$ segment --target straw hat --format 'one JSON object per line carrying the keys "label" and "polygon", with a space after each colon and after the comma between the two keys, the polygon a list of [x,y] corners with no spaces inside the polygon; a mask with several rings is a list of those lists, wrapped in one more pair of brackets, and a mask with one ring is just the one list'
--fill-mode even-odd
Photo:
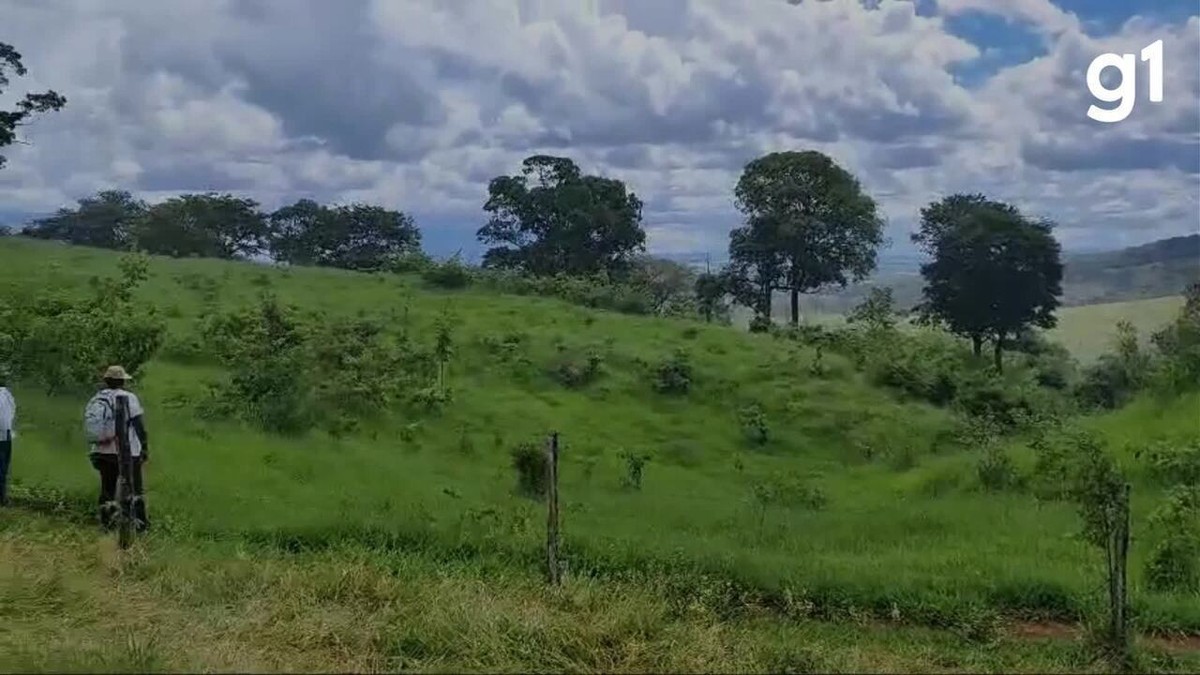
{"label": "straw hat", "polygon": [[121,365],[114,365],[109,367],[108,367],[103,376],[103,379],[108,380],[130,381],[133,379],[125,370]]}

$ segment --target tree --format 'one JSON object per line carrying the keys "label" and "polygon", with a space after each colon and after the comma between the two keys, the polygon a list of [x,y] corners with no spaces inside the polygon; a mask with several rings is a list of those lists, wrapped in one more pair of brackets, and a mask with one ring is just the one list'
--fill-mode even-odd
{"label": "tree", "polygon": [[411,217],[404,213],[364,204],[344,205],[330,208],[307,199],[275,211],[269,218],[272,233],[271,250],[276,260],[292,264],[321,266],[364,271],[385,269],[402,257],[420,251],[420,233]]}
{"label": "tree", "polygon": [[[60,110],[66,105],[66,98],[52,90],[41,93],[29,93],[17,101],[15,109],[11,111],[0,110],[0,148],[19,142],[16,135],[16,129],[24,124],[34,114]],[[8,70],[19,77],[25,76],[27,71],[23,64],[21,54],[8,44],[0,42],[0,95],[10,83]],[[0,154],[0,169],[6,165],[6,158]]]}
{"label": "tree", "polygon": [[637,256],[632,262],[630,281],[636,286],[644,290],[650,299],[653,314],[669,314],[690,311],[692,300],[692,289],[696,275],[695,271],[686,265],[670,260],[649,256]]}
{"label": "tree", "polygon": [[874,200],[864,193],[856,178],[819,151],[772,153],[751,162],[745,168],[735,190],[738,208],[746,215],[748,228],[763,230],[760,239],[781,258],[780,275],[772,285],[790,293],[792,325],[799,323],[799,296],[833,283],[844,287],[852,280],[862,280],[875,269],[877,248],[883,243],[883,223]]}
{"label": "tree", "polygon": [[621,273],[627,271],[632,256],[644,249],[645,233],[641,225],[642,201],[619,180],[583,174],[574,162],[566,158],[538,155],[524,159],[521,175],[495,177],[489,184],[489,197],[483,208],[492,218],[477,233],[478,240],[493,247],[484,254],[484,267],[515,269],[537,275],[585,275],[597,272]]}
{"label": "tree", "polygon": [[752,329],[764,329],[770,325],[772,308],[772,292],[776,287],[784,265],[782,257],[775,246],[775,235],[764,223],[755,226],[749,225],[731,230],[729,249],[730,262],[723,272],[726,289],[738,304],[751,308],[755,313],[755,318],[751,325]]}
{"label": "tree", "polygon": [[867,297],[851,311],[847,318],[848,323],[854,324],[858,323],[873,331],[890,331],[895,327],[896,319],[896,310],[892,287],[872,287]]}
{"label": "tree", "polygon": [[1053,222],[1027,219],[1014,206],[989,200],[982,195],[953,195],[922,209],[920,230],[911,237],[933,260],[920,267],[925,284],[920,312],[941,321],[953,332],[971,339],[975,354],[979,357],[984,339],[993,340],[995,367],[1002,370],[1002,354],[1008,339],[1031,327],[1052,328],[1056,322],[1054,312],[1059,305],[1063,270],[1060,245],[1052,234]]}
{"label": "tree", "polygon": [[133,228],[133,241],[138,248],[150,253],[181,257],[205,257],[229,259],[248,257],[261,253],[267,240],[268,228],[265,216],[259,211],[257,201],[226,194],[207,193],[203,194],[188,194],[166,200],[149,208],[143,217],[138,219]]}
{"label": "tree", "polygon": [[136,222],[145,215],[148,207],[143,201],[135,199],[129,192],[110,190],[100,192],[94,196],[78,200],[76,208],[61,208],[55,215],[34,221],[22,231],[24,235],[37,238],[64,241],[72,244],[111,249],[123,249],[127,247]]}
{"label": "tree", "polygon": [[705,321],[710,323],[715,319],[723,321],[728,316],[729,310],[726,300],[728,293],[728,283],[724,275],[706,272],[696,277],[694,285],[695,302]]}

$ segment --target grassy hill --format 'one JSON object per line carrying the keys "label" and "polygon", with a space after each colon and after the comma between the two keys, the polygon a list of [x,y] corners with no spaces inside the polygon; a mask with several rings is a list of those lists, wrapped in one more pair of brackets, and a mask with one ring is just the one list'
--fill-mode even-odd
{"label": "grassy hill", "polygon": [[[822,670],[1078,670],[1091,664],[1078,642],[1032,643],[1012,633],[1012,622],[1080,620],[1098,599],[1100,557],[1079,538],[1075,508],[1018,491],[989,491],[978,482],[979,453],[939,443],[958,424],[950,412],[876,388],[841,357],[817,354],[796,342],[693,322],[629,317],[536,298],[428,289],[415,277],[156,258],[136,300],[168,317],[168,342],[135,385],[148,411],[154,458],[147,470],[154,533],[123,558],[88,524],[96,490],[78,422],[84,399],[49,395],[17,383],[21,428],[14,463],[16,505],[0,522],[0,669],[317,669]],[[190,350],[205,306],[250,307],[263,292],[332,318],[377,315],[429,345],[440,316],[451,315],[454,350],[446,375],[454,400],[437,412],[397,408],[350,434],[282,436],[200,413],[228,374]],[[564,552],[569,564],[567,589],[547,592],[537,581],[545,530],[544,507],[517,494],[510,450],[522,442],[540,443],[550,431],[561,432]],[[18,286],[81,295],[91,277],[115,270],[115,253],[0,238],[0,297]],[[1166,403],[1146,402],[1084,423],[1119,441],[1197,441],[1193,396]],[[1200,595],[1150,592],[1141,577],[1148,548],[1134,545],[1131,568],[1137,626],[1145,634],[1200,635]],[[1135,482],[1135,533],[1162,496],[1130,452],[1120,450]],[[673,394],[655,388],[678,367],[680,348],[687,349],[691,387]],[[1159,669],[1196,668],[1194,652],[1155,660]],[[599,363],[591,381],[580,384],[574,370],[592,357]],[[1028,449],[1014,439],[1013,458],[1023,468],[1034,463]],[[789,500],[769,496],[781,478],[799,491]],[[648,457],[637,488],[631,467],[636,456]],[[131,603],[124,614],[106,592]]]}
{"label": "grassy hill", "polygon": [[[1177,296],[1191,283],[1200,278],[1200,233],[1160,240],[1146,245],[1096,253],[1069,253],[1064,256],[1063,304],[1068,307],[1102,304]],[[823,315],[845,313],[865,298],[873,286],[891,286],[899,308],[910,308],[920,302],[923,282],[916,272],[884,274],[864,283],[851,286],[846,289],[808,296],[803,299],[803,309],[808,313]],[[780,296],[773,307],[777,316],[785,316],[787,309],[786,297]]]}

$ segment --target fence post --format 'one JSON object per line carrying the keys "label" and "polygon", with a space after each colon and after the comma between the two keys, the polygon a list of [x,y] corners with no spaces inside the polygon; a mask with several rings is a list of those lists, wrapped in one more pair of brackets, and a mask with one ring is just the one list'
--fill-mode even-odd
{"label": "fence post", "polygon": [[1110,649],[1123,666],[1129,663],[1129,636],[1127,624],[1128,597],[1127,584],[1127,563],[1130,535],[1130,486],[1127,482],[1123,488],[1118,500],[1113,526],[1111,530],[1108,545],[1110,620],[1109,624],[1110,640]]}
{"label": "fence post", "polygon": [[554,432],[550,436],[547,447],[547,540],[546,549],[548,582],[553,585],[559,585],[561,581],[558,554],[559,532],[558,470],[558,433]]}

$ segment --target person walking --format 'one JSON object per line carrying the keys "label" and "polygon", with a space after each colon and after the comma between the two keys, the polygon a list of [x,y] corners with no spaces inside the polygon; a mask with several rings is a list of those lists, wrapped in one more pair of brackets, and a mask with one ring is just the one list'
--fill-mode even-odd
{"label": "person walking", "polygon": [[8,383],[7,370],[0,366],[0,506],[5,506],[9,503],[7,490],[9,470],[11,465],[16,407],[15,399],[7,387]]}
{"label": "person walking", "polygon": [[104,387],[91,398],[85,408],[85,425],[89,438],[89,460],[100,476],[99,517],[102,527],[107,529],[113,526],[120,506],[116,501],[116,488],[120,473],[115,420],[117,396],[125,396],[128,402],[128,436],[132,461],[131,479],[134,526],[139,531],[145,531],[149,526],[144,497],[143,467],[149,460],[149,442],[144,420],[144,411],[137,396],[126,388],[132,379],[122,366],[114,365],[106,370],[103,377]]}

